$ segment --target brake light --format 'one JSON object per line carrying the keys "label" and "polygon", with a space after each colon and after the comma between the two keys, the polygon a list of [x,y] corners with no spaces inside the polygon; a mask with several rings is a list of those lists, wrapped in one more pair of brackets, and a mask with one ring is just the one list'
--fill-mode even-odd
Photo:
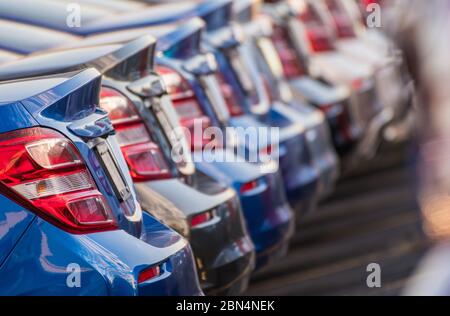
{"label": "brake light", "polygon": [[361,2],[366,9],[369,5],[374,4],[383,5],[383,1],[381,0],[361,0]]}
{"label": "brake light", "polygon": [[334,47],[329,37],[328,31],[324,28],[323,27],[319,27],[317,28],[311,28],[307,30],[307,36],[310,43],[311,47],[314,52],[321,52],[330,51],[334,50]]}
{"label": "brake light", "polygon": [[353,90],[358,92],[363,88],[364,84],[364,79],[360,78],[356,78],[358,79],[354,79],[351,83],[351,86]]}
{"label": "brake light", "polygon": [[109,88],[103,87],[101,91],[100,100],[100,106],[108,112],[117,133],[117,138],[124,156],[129,167],[131,175],[134,181],[145,181],[171,178],[172,176],[168,165],[158,145],[152,139],[147,128],[137,112],[131,101],[127,97],[116,90]]}
{"label": "brake light", "polygon": [[333,19],[334,26],[336,30],[338,37],[343,38],[352,38],[356,36],[353,25],[351,19],[347,14],[343,8],[342,8],[340,3],[335,0],[327,0],[326,5]]}
{"label": "brake light", "polygon": [[117,224],[107,203],[103,196],[99,191],[77,149],[71,141],[56,131],[45,128],[37,127],[0,134],[0,186],[4,187],[2,191],[18,203],[29,208],[48,221],[65,230],[74,233],[87,233],[117,229]]}
{"label": "brake light", "polygon": [[214,212],[212,211],[208,211],[203,213],[195,215],[191,218],[191,227],[194,228],[204,224],[210,221],[214,218]]}
{"label": "brake light", "polygon": [[[205,114],[201,108],[196,96],[189,84],[181,75],[174,70],[165,66],[158,66],[157,70],[164,80],[175,109],[180,118],[180,124],[189,130],[191,136],[190,140],[192,150],[202,150],[204,146],[211,142],[211,140],[204,136],[204,130],[211,126],[211,120]],[[195,132],[196,125],[201,128],[201,133]]]}
{"label": "brake light", "polygon": [[361,19],[362,25],[367,26],[367,22],[366,20],[367,16],[373,11],[368,7],[374,4],[378,4],[382,9],[384,5],[384,1],[382,0],[359,0],[358,6],[360,10],[361,16],[360,15]]}
{"label": "brake light", "polygon": [[225,100],[227,107],[229,111],[230,115],[234,117],[243,115],[244,113],[234,93],[233,87],[225,80],[224,75],[220,72],[216,72],[216,78],[220,86],[222,94]]}
{"label": "brake light", "polygon": [[331,36],[328,32],[326,26],[316,8],[310,4],[306,4],[302,9],[298,16],[299,19],[304,23],[306,28],[307,38],[313,51],[316,52],[321,52],[334,50],[334,47]]}
{"label": "brake light", "polygon": [[274,25],[272,37],[272,40],[282,63],[283,69],[284,74],[287,79],[292,79],[306,74],[301,64],[295,51],[290,42],[288,32],[283,26]]}
{"label": "brake light", "polygon": [[145,269],[141,272],[138,277],[138,284],[141,284],[152,279],[157,277],[161,275],[161,270],[160,266],[156,266]]}
{"label": "brake light", "polygon": [[243,194],[245,194],[255,190],[259,186],[259,182],[258,180],[254,180],[254,181],[249,182],[242,185],[240,189],[240,193]]}

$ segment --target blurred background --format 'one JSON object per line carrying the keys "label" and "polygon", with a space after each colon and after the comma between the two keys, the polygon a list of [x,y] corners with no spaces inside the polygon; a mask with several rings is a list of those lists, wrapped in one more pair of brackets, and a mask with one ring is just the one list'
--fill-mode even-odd
{"label": "blurred background", "polygon": [[[450,183],[450,132],[450,90],[448,84],[450,77],[450,47],[449,26],[450,0],[417,1],[403,0],[380,1],[360,1],[361,7],[368,17],[373,11],[363,9],[374,4],[381,6],[381,27],[376,30],[388,36],[402,53],[409,72],[414,82],[415,94],[411,105],[416,113],[413,133],[408,141],[392,146],[382,146],[378,158],[364,163],[341,179],[336,192],[320,205],[318,212],[301,224],[293,240],[290,255],[276,266],[259,274],[252,283],[249,294],[265,295],[450,295],[450,275],[447,268],[450,257],[450,247],[447,242],[450,232],[450,217],[448,208]],[[372,263],[378,264],[381,270],[381,287],[370,288],[365,284],[370,273],[366,268]]]}

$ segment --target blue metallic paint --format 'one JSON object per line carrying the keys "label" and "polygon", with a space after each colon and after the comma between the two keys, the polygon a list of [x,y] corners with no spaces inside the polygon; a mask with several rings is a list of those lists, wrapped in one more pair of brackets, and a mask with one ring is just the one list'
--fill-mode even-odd
{"label": "blue metallic paint", "polygon": [[[0,269],[0,294],[5,295],[164,295],[201,295],[195,270],[190,249],[184,239],[144,213],[144,222],[145,230],[140,240],[123,231],[106,232],[87,235],[72,235],[61,230],[39,218],[35,220],[18,243],[9,258]],[[160,277],[138,285],[137,278],[140,271],[151,265],[161,265],[163,271]],[[68,287],[66,281],[72,271],[66,268],[71,264],[77,264],[80,268],[81,287]],[[182,278],[186,282],[179,282]]]}
{"label": "blue metallic paint", "polygon": [[[16,127],[4,119],[0,125],[2,132],[33,126],[44,126],[58,130],[73,141],[79,150],[100,190],[107,199],[120,224],[121,230],[82,235],[71,234],[34,215],[5,196],[0,194],[0,245],[1,249],[0,266],[0,295],[202,295],[198,282],[195,266],[189,245],[181,236],[164,226],[145,213],[143,215],[134,197],[131,202],[137,211],[134,219],[128,219],[120,209],[122,206],[113,194],[110,183],[92,150],[83,139],[73,133],[69,127],[80,122],[92,127],[87,138],[106,135],[112,131],[105,122],[105,114],[96,110],[100,80],[99,72],[89,69],[78,73],[66,74],[58,78],[50,77],[0,84],[0,90],[5,88],[10,92],[2,94],[0,110],[7,114],[18,112],[21,119]],[[141,270],[154,265],[160,265],[162,269],[161,276],[138,285],[136,280]],[[81,269],[81,287],[69,287],[66,282],[71,271],[66,268],[71,264],[77,264]],[[116,142],[111,140],[111,148],[125,177],[131,183],[128,170]],[[20,89],[31,84],[33,88],[26,91]]]}

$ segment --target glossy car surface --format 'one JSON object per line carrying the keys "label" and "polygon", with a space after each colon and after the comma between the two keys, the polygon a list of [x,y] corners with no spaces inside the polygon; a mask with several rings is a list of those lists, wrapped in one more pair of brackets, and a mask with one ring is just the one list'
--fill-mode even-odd
{"label": "glossy car surface", "polygon": [[[261,212],[260,223],[257,225],[248,225],[250,229],[255,237],[260,233],[260,237],[253,239],[258,241],[257,248],[262,252],[268,248],[273,248],[274,244],[285,243],[290,235],[292,230],[292,216],[290,208],[283,197],[282,186],[276,185],[280,180],[275,171],[272,175],[259,172],[258,167],[249,165],[243,167],[246,163],[241,163],[241,165],[235,168],[236,170],[231,173],[231,168],[235,165],[224,167],[222,163],[216,167],[218,173],[223,174],[222,170],[226,169],[227,177],[221,177],[227,179],[228,184],[239,190],[242,185],[265,177],[267,182],[273,183],[270,189],[264,185],[261,186],[262,192],[258,189],[254,190],[253,194],[247,194],[240,199],[246,206],[243,208],[249,212],[253,207],[264,206],[264,211]],[[267,219],[274,217],[266,215],[274,212],[278,214],[279,220],[275,221],[271,224],[266,223]],[[260,203],[264,195],[268,197],[273,196],[274,203]],[[274,237],[269,237],[272,236],[264,231],[270,231],[273,226],[277,234],[271,233]],[[212,169],[199,166],[199,168],[212,173]],[[85,40],[89,42],[95,41],[95,38]],[[247,176],[243,175],[243,170],[247,170]],[[168,40],[161,39],[162,45]],[[172,41],[177,38],[176,34],[175,37],[169,38]],[[262,232],[260,227],[264,227]],[[103,39],[109,35],[105,35]],[[237,178],[237,173],[240,176]],[[312,173],[314,176],[316,173]]]}
{"label": "glossy car surface", "polygon": [[[33,130],[55,135],[55,131],[71,142],[83,161],[93,182],[110,209],[114,226],[94,229],[87,226],[81,230],[80,223],[70,228],[60,223],[61,217],[54,217],[48,213],[45,204],[28,204],[25,197],[17,195],[2,182],[1,191],[0,229],[6,233],[0,240],[3,254],[9,254],[0,258],[1,294],[6,295],[196,295],[201,295],[190,247],[181,236],[157,222],[154,218],[142,212],[138,203],[125,162],[121,156],[111,123],[107,118],[107,114],[96,107],[100,85],[100,73],[94,69],[90,69],[39,77],[27,77],[26,69],[22,67],[22,74],[16,77],[15,71],[1,70],[0,82],[1,115],[15,120],[3,120],[0,126],[2,141],[5,136]],[[99,145],[92,145],[104,138],[117,167],[104,168],[96,152]],[[128,194],[118,196],[117,178],[110,176],[118,171],[126,186]],[[156,269],[160,272],[152,278],[141,278],[147,269]],[[70,281],[71,272],[79,273],[80,286],[74,286]],[[16,166],[26,166],[20,163]],[[51,196],[37,199],[47,199]]]}
{"label": "glossy car surface", "polygon": [[[281,88],[279,92],[280,96],[284,98],[292,98],[305,101],[313,105],[324,113],[332,132],[333,144],[340,155],[343,156],[352,150],[358,142],[361,135],[361,129],[356,126],[351,113],[350,95],[352,91],[344,84],[334,85],[312,77],[309,74],[305,60],[295,45],[295,42],[287,24],[289,8],[283,1],[272,1],[263,5],[262,11],[268,21],[268,26],[267,35],[272,41],[275,51],[271,52],[266,48],[262,47],[266,52],[263,53],[265,59],[272,61],[269,64],[271,71],[280,83]],[[282,63],[273,64],[273,60],[278,60]],[[288,92],[288,96],[286,96],[286,89]]]}
{"label": "glossy car surface", "polygon": [[[35,65],[56,64],[52,61],[65,60],[57,67],[62,67],[66,70],[90,65],[107,74],[103,81],[103,87],[116,90],[132,102],[147,125],[148,129],[152,131],[152,138],[159,143],[159,147],[166,157],[166,164],[171,166],[173,172],[171,176],[153,181],[139,181],[136,185],[139,196],[144,205],[152,205],[152,197],[151,191],[155,191],[173,202],[184,214],[184,218],[175,217],[185,222],[188,227],[194,217],[211,212],[217,213],[214,218],[199,226],[188,230],[200,270],[203,285],[209,292],[217,291],[237,294],[245,288],[250,274],[253,268],[253,245],[248,237],[241,218],[241,211],[240,206],[236,199],[234,191],[228,189],[201,172],[195,173],[195,169],[187,164],[179,166],[173,164],[170,156],[172,151],[168,140],[171,135],[166,135],[165,129],[161,128],[161,114],[175,129],[178,123],[171,119],[172,105],[167,101],[163,91],[158,95],[151,95],[145,96],[139,93],[132,93],[139,90],[137,83],[142,84],[151,80],[151,69],[153,65],[153,57],[154,43],[146,49],[142,38],[120,48],[116,47],[116,51],[111,51],[113,45],[80,49],[75,48],[71,51],[35,56]],[[134,72],[130,68],[126,78],[121,77],[127,62],[132,64],[136,59],[136,54],[147,58],[150,66],[148,79],[130,79]],[[147,210],[172,227],[180,227],[181,223],[175,223],[173,219],[168,221],[167,216],[161,216],[161,211]],[[163,106],[162,111],[156,112],[153,107],[147,108],[147,102],[156,102]],[[213,276],[220,270],[230,270],[226,277],[218,278]],[[69,43],[74,46],[83,46],[88,45],[89,40],[77,43]],[[34,71],[38,72],[55,71],[50,68],[40,69],[36,66]],[[186,197],[194,198],[192,203],[186,203]],[[204,239],[211,241],[209,245],[205,243]],[[220,234],[220,240],[213,237]],[[240,243],[240,248],[236,247],[236,243]],[[231,260],[231,253],[236,260]],[[113,59],[114,63],[106,62]],[[38,62],[46,59],[48,62]],[[74,60],[74,55],[79,56]],[[25,27],[24,31],[30,27]],[[116,42],[112,40],[106,42]]]}
{"label": "glossy car surface", "polygon": [[[262,266],[270,257],[277,258],[273,253],[277,251],[275,244],[285,249],[293,228],[293,215],[284,193],[282,180],[279,175],[277,163],[257,164],[246,163],[241,157],[238,162],[234,153],[230,152],[226,154],[233,159],[231,162],[223,161],[209,157],[196,163],[198,169],[231,186],[238,192],[243,208],[250,234],[255,244],[258,257],[258,266]],[[126,40],[144,34],[151,34],[158,37],[158,47],[164,54],[156,59],[159,66],[169,67],[183,77],[192,89],[201,108],[218,127],[225,128],[229,123],[221,118],[228,116],[217,109],[217,103],[223,102],[221,95],[212,97],[208,90],[215,88],[208,85],[218,85],[214,77],[214,69],[204,75],[194,74],[185,67],[192,61],[207,56],[205,51],[201,51],[198,39],[201,35],[204,23],[197,19],[178,24],[144,28],[108,33],[87,38],[85,42],[92,44],[103,43],[114,39]],[[243,191],[246,185],[257,182],[257,186],[248,191]],[[207,86],[203,85],[205,77],[210,80]],[[198,150],[194,155],[202,155],[202,150]],[[217,151],[217,158],[225,152]]]}
{"label": "glossy car surface", "polygon": [[320,173],[322,196],[326,196],[333,191],[339,172],[339,160],[332,144],[330,131],[324,115],[305,101],[305,97],[301,94],[297,100],[292,89],[284,78],[282,62],[276,52],[276,45],[271,41],[272,31],[272,23],[270,19],[253,12],[259,12],[259,1],[235,1],[233,8],[235,20],[243,26],[247,39],[246,49],[256,62],[259,72],[267,84],[267,89],[270,100],[278,110],[293,121],[302,123],[305,129],[308,148],[313,163]]}
{"label": "glossy car surface", "polygon": [[[40,16],[29,15],[29,9],[37,4],[22,0],[9,6],[0,4],[0,17],[13,20],[39,25],[83,35],[91,34],[124,29],[171,22],[197,15],[206,21],[208,33],[222,29],[226,34],[231,18],[231,1],[210,1],[199,3],[187,3],[153,7],[135,12],[120,14],[112,17],[113,11],[106,13],[104,8],[101,13],[95,8],[83,4],[83,10],[86,16],[82,27],[72,28],[67,26],[67,22],[61,20],[62,12],[66,7],[53,1],[45,0],[49,9]],[[290,121],[282,114],[275,110],[270,110],[263,121],[251,115],[244,115],[230,120],[231,124],[235,126],[246,127],[250,126],[257,127],[265,126],[282,127],[281,134],[281,151],[281,167],[289,199],[296,207],[306,212],[314,208],[320,189],[318,171],[303,158],[306,154],[304,134],[300,125]],[[227,74],[233,71],[227,58],[217,56],[222,73],[229,78],[233,76],[235,89],[243,89],[240,85],[236,85],[236,74]],[[266,96],[260,82],[257,88],[260,95],[256,98],[262,98],[261,109],[268,108],[268,104],[264,105]],[[301,152],[289,153],[292,147]],[[250,102],[245,96],[240,102]],[[27,9],[23,8],[28,5]]]}
{"label": "glossy car surface", "polygon": [[363,126],[370,126],[365,129],[356,149],[356,154],[361,157],[371,157],[376,153],[380,140],[381,132],[389,119],[384,113],[376,89],[374,72],[370,65],[347,56],[336,50],[335,41],[328,27],[323,26],[321,14],[317,14],[314,6],[303,0],[295,1],[280,1],[270,6],[279,16],[292,41],[297,53],[302,59],[302,63],[308,74],[313,77],[335,86],[343,86],[351,91],[350,102],[351,117],[356,130],[363,130]]}

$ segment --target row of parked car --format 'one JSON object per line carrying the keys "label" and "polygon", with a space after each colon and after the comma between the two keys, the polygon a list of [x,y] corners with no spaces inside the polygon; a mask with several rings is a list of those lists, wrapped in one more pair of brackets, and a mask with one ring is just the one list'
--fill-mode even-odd
{"label": "row of parked car", "polygon": [[[271,1],[243,0],[159,1],[87,0],[74,0],[20,0],[0,2],[0,121],[0,295],[223,295],[244,293],[253,272],[267,266],[285,255],[297,221],[314,211],[318,202],[332,192],[341,171],[341,162],[351,159],[352,163],[375,157],[380,143],[403,141],[410,112],[412,89],[399,52],[378,30],[365,28],[363,2],[352,0],[321,0]],[[278,128],[279,142],[248,143],[241,133],[223,141],[195,131],[199,124],[202,132],[214,127],[226,134],[227,128]],[[232,162],[212,158],[219,154],[234,158]],[[215,146],[213,152],[204,149],[212,142]],[[247,159],[256,153],[257,161]],[[182,127],[191,133],[177,132]]]}

